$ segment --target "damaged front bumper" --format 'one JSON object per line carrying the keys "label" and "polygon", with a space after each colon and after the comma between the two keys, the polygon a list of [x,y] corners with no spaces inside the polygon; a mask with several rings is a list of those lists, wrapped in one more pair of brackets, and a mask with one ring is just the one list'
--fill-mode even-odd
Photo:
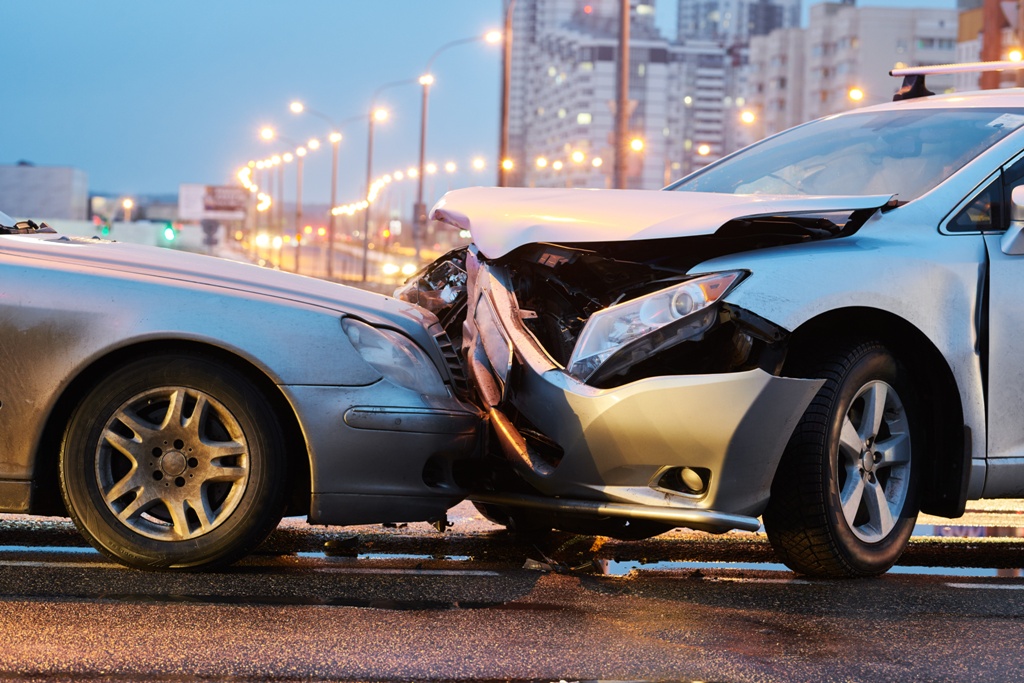
{"label": "damaged front bumper", "polygon": [[823,382],[774,376],[760,369],[732,373],[651,377],[608,389],[597,389],[570,376],[551,358],[521,322],[523,315],[500,268],[493,268],[470,254],[466,261],[470,282],[464,344],[470,376],[489,414],[498,447],[524,479],[542,495],[478,492],[469,497],[480,502],[597,516],[644,519],[715,532],[736,529],[757,530],[781,454],[795,426]]}

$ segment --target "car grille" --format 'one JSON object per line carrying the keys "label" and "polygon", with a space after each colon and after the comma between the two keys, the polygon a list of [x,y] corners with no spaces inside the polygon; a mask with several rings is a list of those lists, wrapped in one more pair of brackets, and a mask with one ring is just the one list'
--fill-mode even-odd
{"label": "car grille", "polygon": [[469,400],[469,384],[467,374],[457,350],[452,343],[447,333],[443,330],[433,335],[451,375],[453,387],[460,398]]}

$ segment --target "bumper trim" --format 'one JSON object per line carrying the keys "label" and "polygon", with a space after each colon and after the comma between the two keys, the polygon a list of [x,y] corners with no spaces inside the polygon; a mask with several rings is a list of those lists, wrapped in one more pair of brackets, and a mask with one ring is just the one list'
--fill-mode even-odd
{"label": "bumper trim", "polygon": [[456,434],[471,433],[475,431],[481,420],[481,415],[441,409],[383,406],[355,406],[347,410],[343,417],[345,424],[355,429],[436,434]]}
{"label": "bumper trim", "polygon": [[469,494],[468,499],[476,502],[515,507],[523,507],[538,510],[606,517],[618,517],[656,521],[715,533],[736,529],[747,531],[757,531],[760,527],[760,521],[755,517],[722,513],[707,510],[657,506],[649,506],[558,498],[547,498],[528,495],[479,492]]}

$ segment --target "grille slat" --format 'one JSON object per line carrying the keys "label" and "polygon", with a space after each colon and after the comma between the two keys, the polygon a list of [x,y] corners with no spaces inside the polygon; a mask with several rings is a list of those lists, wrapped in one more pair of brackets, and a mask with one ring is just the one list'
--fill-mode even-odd
{"label": "grille slat", "polygon": [[451,375],[453,387],[460,398],[468,400],[470,398],[468,377],[457,349],[453,345],[446,332],[443,330],[433,335]]}

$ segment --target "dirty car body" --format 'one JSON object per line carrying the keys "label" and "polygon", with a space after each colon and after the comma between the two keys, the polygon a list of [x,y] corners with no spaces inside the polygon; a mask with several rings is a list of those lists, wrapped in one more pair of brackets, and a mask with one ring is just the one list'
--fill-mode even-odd
{"label": "dirty car body", "polygon": [[968,96],[915,99],[851,112],[794,128],[721,160],[660,192],[556,189],[471,189],[451,192],[433,209],[432,218],[472,232],[474,244],[437,262],[399,295],[428,304],[462,346],[465,365],[491,425],[492,476],[479,479],[472,497],[486,514],[513,527],[556,526],[640,537],[678,525],[715,532],[758,528],[760,515],[779,557],[799,572],[830,576],[866,576],[888,570],[904,547],[919,509],[955,518],[969,498],[1018,496],[1024,491],[1024,430],[1013,416],[1024,382],[1019,363],[1024,327],[1013,293],[1024,272],[1015,248],[1012,190],[1024,175],[1024,95],[980,93]]}
{"label": "dirty car body", "polygon": [[373,293],[231,261],[104,240],[69,237],[0,214],[0,339],[7,359],[0,368],[0,511],[71,515],[85,536],[100,550],[132,566],[154,569],[219,565],[242,556],[265,538],[284,514],[307,515],[312,524],[342,524],[440,519],[464,494],[451,473],[460,459],[472,457],[478,439],[479,411],[461,398],[450,346],[435,317],[421,308]]}

